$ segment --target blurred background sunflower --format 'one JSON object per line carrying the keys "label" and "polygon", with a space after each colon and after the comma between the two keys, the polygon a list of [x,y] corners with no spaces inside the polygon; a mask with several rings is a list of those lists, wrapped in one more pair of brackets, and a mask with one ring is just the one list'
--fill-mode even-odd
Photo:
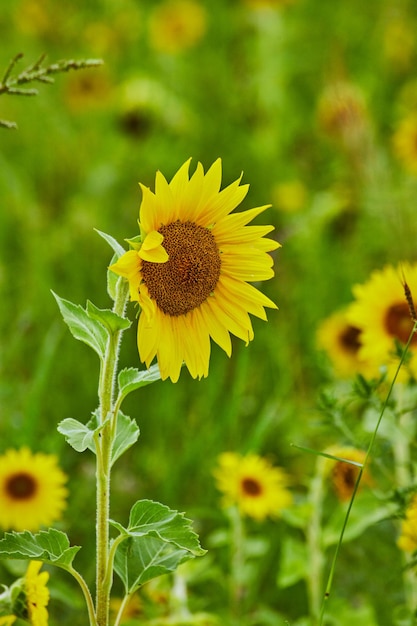
{"label": "blurred background sunflower", "polygon": [[68,479],[59,467],[55,456],[41,453],[32,453],[27,447],[16,450],[10,449],[0,456],[0,525],[3,529],[21,531],[25,530],[36,531],[43,526],[48,526],[60,519],[65,508],[68,491],[64,485]]}

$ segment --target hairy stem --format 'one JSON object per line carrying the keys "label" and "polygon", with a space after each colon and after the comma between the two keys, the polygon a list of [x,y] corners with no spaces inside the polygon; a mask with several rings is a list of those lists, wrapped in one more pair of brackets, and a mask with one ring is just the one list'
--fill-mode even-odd
{"label": "hairy stem", "polygon": [[321,531],[323,498],[323,471],[320,470],[320,462],[318,462],[316,471],[311,483],[310,490],[310,497],[311,515],[307,529],[307,544],[309,560],[307,587],[309,606],[309,613],[312,619],[313,625],[319,622],[323,590],[323,570],[324,560]]}
{"label": "hairy stem", "polygon": [[[121,338],[123,331],[119,330],[109,337],[100,375],[99,391],[100,411],[100,421],[104,426],[97,441],[96,495],[97,503],[96,532],[96,613],[98,626],[108,626],[109,618],[109,601],[112,577],[109,573],[109,520],[111,473],[111,456],[113,441],[116,431],[117,416],[114,412],[114,383],[117,370],[119,349]],[[119,315],[124,315],[128,294],[127,285],[125,279],[119,279],[113,311]]]}

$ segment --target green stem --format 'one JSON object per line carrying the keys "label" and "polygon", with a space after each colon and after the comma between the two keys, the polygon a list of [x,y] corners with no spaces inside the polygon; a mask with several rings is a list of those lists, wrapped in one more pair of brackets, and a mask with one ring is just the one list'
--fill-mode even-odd
{"label": "green stem", "polygon": [[[122,331],[118,331],[109,336],[100,375],[99,390],[99,408],[100,420],[102,425],[109,415],[111,419],[105,424],[100,434],[97,451],[96,486],[97,513],[96,522],[96,613],[98,626],[108,626],[109,620],[109,602],[112,577],[108,575],[109,553],[109,521],[110,499],[111,469],[111,456],[113,441],[116,431],[117,414],[114,413],[114,383],[117,370],[119,349]],[[117,314],[123,316],[127,302],[128,294],[127,281],[119,278],[113,310]]]}
{"label": "green stem", "polygon": [[306,533],[307,544],[309,559],[307,586],[309,605],[309,613],[312,619],[312,624],[317,624],[320,616],[320,611],[322,599],[323,571],[324,560],[323,559],[323,550],[321,533],[323,498],[323,472],[321,469],[321,460],[318,460],[316,472],[312,480],[310,490],[310,497],[311,515]]}
{"label": "green stem", "polygon": [[124,611],[131,598],[133,594],[134,593],[130,593],[130,594],[125,595],[122,601],[118,611],[117,616],[114,623],[114,626],[120,626]]}
{"label": "green stem", "polygon": [[93,601],[88,586],[85,581],[81,574],[71,567],[68,571],[75,578],[79,584],[84,595],[87,606],[89,618],[90,626],[97,626],[95,611]]}
{"label": "green stem", "polygon": [[243,575],[245,562],[244,543],[245,545],[244,534],[244,528],[242,516],[237,507],[233,507],[230,512],[231,526],[231,547],[232,551],[231,558],[230,597],[231,610],[234,617],[238,620],[241,614],[242,602],[244,592],[244,588]]}
{"label": "green stem", "polygon": [[[406,488],[412,484],[413,478],[411,469],[412,465],[410,450],[410,428],[412,425],[412,415],[408,412],[403,412],[403,398],[404,390],[401,386],[398,402],[398,432],[395,436],[393,446],[394,464],[394,468],[397,488],[402,489]],[[417,606],[417,593],[415,573],[410,567],[410,563],[414,558],[402,551],[403,578],[404,592],[407,605],[411,614],[414,614]]]}

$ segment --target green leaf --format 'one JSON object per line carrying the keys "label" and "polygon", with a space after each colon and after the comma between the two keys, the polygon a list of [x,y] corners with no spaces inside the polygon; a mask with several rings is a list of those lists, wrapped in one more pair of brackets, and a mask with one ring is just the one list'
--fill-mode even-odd
{"label": "green leaf", "polygon": [[[109,245],[113,249],[115,254],[113,256],[110,265],[116,262],[126,251],[112,236],[97,229],[96,231]],[[116,299],[117,284],[119,280],[125,280],[125,279],[117,275],[109,269],[107,272],[107,290],[109,295],[113,301]]]}
{"label": "green leaf", "polygon": [[206,552],[200,546],[197,534],[192,529],[191,524],[191,520],[185,518],[183,513],[170,509],[166,506],[160,503],[147,500],[142,500],[135,503],[131,510],[129,520],[129,525],[127,530],[130,535],[138,537],[149,535],[155,536],[163,540],[174,544],[191,552],[195,555],[201,555]]}
{"label": "green leaf", "polygon": [[145,370],[139,370],[135,368],[127,368],[120,371],[118,376],[119,394],[123,399],[130,393],[142,387],[157,381],[161,379],[159,368],[157,364],[156,364]]}
{"label": "green leaf", "polygon": [[52,292],[58,304],[61,313],[73,336],[77,339],[87,344],[99,355],[100,359],[104,358],[108,334],[106,330],[101,323],[96,320],[90,318],[86,311],[80,305],[76,305],[67,300],[61,298]]}
{"label": "green leaf", "polygon": [[94,428],[89,427],[91,421],[86,425],[72,418],[66,418],[58,424],[57,430],[65,437],[68,444],[78,452],[82,452],[88,449],[95,453],[96,453],[94,438],[94,434],[103,428],[103,425]]}
{"label": "green leaf", "polygon": [[52,528],[45,531],[40,531],[35,534],[28,531],[20,532],[6,532],[4,538],[0,540],[0,559],[33,559],[42,561],[65,569],[69,569],[75,556],[80,549],[79,545],[71,547],[68,539],[67,534]]}
{"label": "green leaf", "polygon": [[183,514],[173,510],[162,504],[148,500],[142,500],[135,503],[131,510],[128,529],[123,528],[118,522],[109,521],[122,535],[126,535],[126,539],[117,548],[115,560],[115,569],[125,585],[127,592],[131,592],[148,580],[176,569],[180,563],[191,558],[205,554],[199,543],[197,534],[192,530],[191,523]]}
{"label": "green leaf", "polygon": [[90,319],[100,322],[101,325],[105,327],[110,334],[113,334],[118,331],[128,329],[131,325],[131,321],[128,319],[118,315],[109,309],[98,309],[91,301],[87,301],[87,306],[86,310]]}
{"label": "green leaf", "polygon": [[126,251],[125,250],[112,236],[97,229],[95,229],[98,234],[107,242],[114,251],[116,255],[117,259],[118,258],[123,255]]}
{"label": "green leaf", "polygon": [[[78,452],[82,452],[88,449],[96,453],[95,437],[109,422],[110,416],[101,424],[99,424],[98,410],[93,413],[92,417],[86,425],[72,418],[65,419],[58,424],[58,431],[63,434],[68,444]],[[119,411],[118,415],[116,433],[112,448],[111,462],[112,464],[129,448],[136,442],[139,436],[139,429],[135,421],[130,418]]]}
{"label": "green leaf", "polygon": [[183,562],[193,557],[192,555],[184,549],[180,549],[173,545],[154,537],[149,537],[135,538],[131,537],[122,542],[116,553],[114,567],[115,571],[121,579],[126,589],[126,593],[132,593],[143,584],[151,579],[173,571]]}
{"label": "green leaf", "polygon": [[116,460],[129,448],[137,441],[140,433],[137,423],[119,411],[117,421],[116,437],[113,443],[111,463],[113,465]]}

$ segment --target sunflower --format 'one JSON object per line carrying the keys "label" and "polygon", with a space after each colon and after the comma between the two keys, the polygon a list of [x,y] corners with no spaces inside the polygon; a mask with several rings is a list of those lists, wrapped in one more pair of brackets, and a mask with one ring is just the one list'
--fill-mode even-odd
{"label": "sunflower", "polygon": [[268,460],[255,454],[249,454],[245,456],[231,452],[227,452],[220,455],[218,461],[218,466],[213,472],[218,489],[223,493],[223,507],[237,505],[241,513],[260,521],[271,515],[278,515],[282,509],[286,508],[292,503],[292,497],[287,488],[288,482],[287,474],[280,468],[272,466]]}
{"label": "sunflower", "polygon": [[417,550],[417,496],[414,496],[411,501],[405,513],[405,518],[402,522],[401,527],[401,533],[397,541],[397,544],[400,549],[406,552],[413,552]]}
{"label": "sunflower", "polygon": [[49,578],[49,572],[38,573],[43,563],[39,561],[30,561],[25,578],[25,589],[28,615],[31,626],[47,626],[48,622],[48,614],[47,607],[49,600],[49,591],[47,587],[47,583]]}
{"label": "sunflower", "polygon": [[[395,342],[405,345],[413,328],[413,324],[401,277],[404,276],[410,288],[412,294],[417,292],[417,264],[413,265],[404,262],[397,268],[387,266],[381,270],[374,272],[365,284],[357,285],[352,289],[356,300],[350,307],[348,317],[350,323],[361,330],[361,347],[359,353],[360,358],[374,364],[378,367],[387,366],[390,377],[398,365],[398,360],[395,356]],[[413,372],[416,367],[415,359],[411,357],[410,367]],[[414,334],[411,344],[413,349],[417,343],[417,338]]]}
{"label": "sunflower", "polygon": [[378,375],[377,368],[375,368],[361,358],[360,354],[361,342],[361,330],[355,326],[351,325],[347,318],[347,308],[334,313],[321,322],[317,330],[317,341],[318,347],[326,352],[333,366],[335,373],[342,378],[348,378],[359,373],[369,377]]}
{"label": "sunflower", "polygon": [[[324,474],[329,477],[335,492],[339,500],[346,501],[351,498],[359,473],[360,467],[348,462],[351,461],[361,465],[364,463],[366,455],[364,451],[350,447],[332,447],[325,452],[346,461],[326,459],[324,461]],[[362,484],[371,485],[371,477],[369,471],[365,469],[362,476]]]}
{"label": "sunflower", "polygon": [[142,185],[143,196],[140,211],[140,243],[135,239],[130,242],[133,248],[120,257],[110,270],[128,279],[131,299],[138,302],[142,308],[138,325],[138,346],[140,358],[148,367],[156,355],[163,380],[169,376],[174,383],[178,380],[182,364],[186,364],[193,378],[208,376],[211,337],[230,356],[232,348],[230,332],[248,343],[254,336],[249,313],[266,320],[265,307],[277,308],[275,304],[247,281],[261,281],[274,277],[272,257],[268,253],[281,245],[275,241],[264,237],[274,227],[246,225],[269,206],[264,206],[229,215],[247,194],[248,185],[241,186],[239,179],[221,191],[221,162],[219,158],[205,174],[200,162],[193,175],[189,178],[189,160],[181,167],[169,184],[159,171],[156,176],[155,193]]}
{"label": "sunflower", "polygon": [[52,522],[59,519],[66,504],[67,489],[63,486],[67,479],[65,475],[58,466],[56,456],[39,453],[33,455],[28,448],[23,448],[19,450],[8,450],[4,455],[0,456],[0,527],[4,529],[36,531],[43,525],[48,525]]}

